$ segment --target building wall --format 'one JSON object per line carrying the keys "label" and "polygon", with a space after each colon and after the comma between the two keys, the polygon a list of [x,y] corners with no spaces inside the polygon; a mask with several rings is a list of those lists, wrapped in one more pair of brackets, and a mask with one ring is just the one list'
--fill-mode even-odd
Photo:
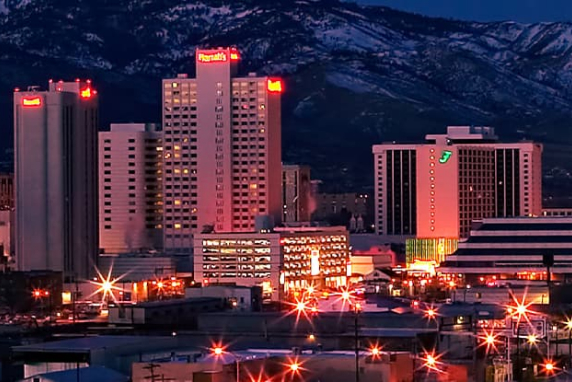
{"label": "building wall", "polygon": [[281,296],[280,273],[283,266],[280,243],[280,235],[271,233],[215,233],[195,235],[194,251],[194,259],[195,281],[204,284],[234,284],[238,286],[263,286],[263,297],[278,301]]}
{"label": "building wall", "polygon": [[311,207],[311,203],[313,198],[311,193],[310,170],[309,166],[289,165],[282,165],[282,222],[303,222],[310,221]]}
{"label": "building wall", "polygon": [[495,148],[496,176],[495,182],[496,188],[496,217],[542,216],[542,145],[534,142],[520,142],[518,143],[496,143],[490,146]]}
{"label": "building wall", "polygon": [[[163,81],[163,128],[165,136],[163,150],[165,171],[164,188],[165,211],[164,216],[164,243],[166,250],[188,252],[192,245],[192,234],[199,232],[248,232],[254,230],[254,218],[259,215],[271,215],[277,223],[281,217],[281,180],[280,173],[281,159],[281,131],[280,92],[270,85],[271,78],[253,75],[240,78],[234,77],[239,53],[232,49],[197,50],[197,79],[190,79],[185,75]],[[175,169],[180,167],[189,171],[179,176],[171,176]]]}
{"label": "building wall", "polygon": [[[66,276],[86,278],[91,274],[92,266],[97,260],[98,235],[97,158],[97,138],[98,118],[97,97],[88,82],[62,83],[50,83],[50,91],[14,92],[15,161],[16,229],[15,248],[19,270],[45,270],[64,271]],[[36,104],[24,106],[25,102]]]}
{"label": "building wall", "polygon": [[[460,231],[459,212],[459,157],[457,147],[448,146],[444,143],[434,145],[425,145],[418,148],[417,153],[418,166],[417,177],[417,236],[421,238],[447,237],[449,238],[458,237]],[[443,163],[439,162],[446,155],[450,155],[449,159]]]}
{"label": "building wall", "polygon": [[551,217],[559,217],[557,216],[564,217],[571,217],[572,215],[572,208],[544,208],[542,211],[542,216]]}
{"label": "building wall", "polygon": [[349,234],[345,227],[307,227],[305,228],[275,228],[280,234],[280,238],[284,259],[284,280],[285,290],[305,288],[311,285],[321,287],[330,287],[334,288],[345,286],[347,282],[348,268],[350,258],[349,241]]}
{"label": "building wall", "polygon": [[14,204],[13,181],[13,174],[0,174],[0,210],[13,208]]}
{"label": "building wall", "polygon": [[9,257],[12,255],[12,250],[11,246],[12,242],[12,211],[6,210],[0,210],[0,256],[3,256],[3,258],[0,262],[1,263],[7,262]]}
{"label": "building wall", "polygon": [[377,145],[373,147],[375,171],[375,190],[374,197],[376,218],[374,222],[376,233],[380,235],[399,236],[411,236],[416,234],[417,224],[416,208],[417,204],[417,145]]}
{"label": "building wall", "polygon": [[160,250],[162,246],[162,165],[162,136],[154,124],[111,124],[111,131],[99,132],[99,202],[99,247],[101,253],[131,253],[149,250]]}

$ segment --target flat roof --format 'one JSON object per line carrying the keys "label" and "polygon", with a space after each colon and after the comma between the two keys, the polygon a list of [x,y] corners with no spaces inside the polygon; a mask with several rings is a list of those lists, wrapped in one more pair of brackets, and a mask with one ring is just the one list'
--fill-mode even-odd
{"label": "flat roof", "polygon": [[174,306],[188,304],[200,303],[213,302],[218,302],[223,298],[211,297],[190,297],[192,298],[173,299],[169,300],[165,300],[146,302],[134,305],[132,306],[135,308],[139,307],[140,308],[152,308]]}
{"label": "flat roof", "polygon": [[118,347],[129,345],[135,345],[140,344],[143,346],[158,340],[164,340],[172,337],[160,336],[123,336],[103,335],[101,336],[89,336],[77,338],[26,345],[12,347],[13,351],[21,353],[34,352],[45,352],[70,353],[77,352],[86,353],[98,349]]}
{"label": "flat roof", "polygon": [[40,380],[48,380],[54,382],[73,382],[77,381],[88,382],[99,382],[103,381],[108,382],[125,382],[129,380],[129,377],[111,369],[101,366],[91,366],[77,369],[76,368],[72,369],[58,371],[35,375],[35,377],[41,377]]}

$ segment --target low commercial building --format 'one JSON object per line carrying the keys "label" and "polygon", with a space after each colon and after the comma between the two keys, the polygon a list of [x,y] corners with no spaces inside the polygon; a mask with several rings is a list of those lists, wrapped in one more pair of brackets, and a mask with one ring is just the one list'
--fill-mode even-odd
{"label": "low commercial building", "polygon": [[197,298],[202,297],[219,298],[223,298],[231,309],[241,311],[260,311],[262,308],[262,287],[251,287],[216,285],[208,285],[206,286],[201,286],[185,289],[185,298]]}
{"label": "low commercial building", "polygon": [[176,299],[148,302],[133,305],[115,304],[109,307],[109,312],[108,323],[113,324],[146,325],[170,325],[170,327],[181,327],[194,328],[196,325],[196,319],[199,313],[223,311],[227,308],[226,301],[221,298],[211,298],[203,297],[201,298],[194,298]]}
{"label": "low commercial building", "polygon": [[347,284],[349,257],[349,242],[347,230],[343,227],[276,227],[272,233],[215,233],[194,235],[195,250],[194,259],[195,281],[203,284],[232,284],[242,286],[262,286],[264,300],[279,301],[283,293],[291,289],[305,288],[310,285],[336,288]]}
{"label": "low commercial building", "polygon": [[46,373],[88,367],[99,366],[108,368],[129,376],[131,369],[131,363],[139,361],[143,361],[149,358],[153,358],[155,354],[163,354],[168,351],[178,348],[178,341],[176,337],[143,336],[91,336],[13,347],[13,362],[21,362],[24,366],[24,378],[28,378]]}
{"label": "low commercial building", "polygon": [[98,267],[101,273],[106,275],[110,274],[113,279],[121,277],[122,281],[131,281],[135,282],[160,278],[166,278],[177,275],[177,264],[175,256],[166,256],[155,253],[149,253],[147,254],[133,254],[111,255],[100,255]]}
{"label": "low commercial building", "polygon": [[469,238],[465,241],[459,242],[457,251],[446,259],[440,266],[439,271],[444,274],[461,274],[465,276],[467,283],[472,285],[498,283],[502,280],[547,280],[546,260],[554,260],[551,269],[553,279],[566,280],[572,278],[572,218],[564,217],[523,217],[514,218],[483,219],[478,226],[472,229]]}

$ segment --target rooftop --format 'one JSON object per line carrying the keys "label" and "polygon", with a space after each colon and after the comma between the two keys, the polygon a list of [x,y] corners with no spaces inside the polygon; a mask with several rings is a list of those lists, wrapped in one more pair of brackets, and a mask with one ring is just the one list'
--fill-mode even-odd
{"label": "rooftop", "polygon": [[35,380],[34,377],[41,377],[41,380],[47,380],[51,382],[73,382],[77,381],[88,382],[99,382],[103,381],[108,382],[125,382],[129,380],[128,377],[120,373],[102,366],[92,366],[78,369],[72,369],[53,372],[37,375],[32,377],[31,380]]}
{"label": "rooftop", "polygon": [[22,353],[29,352],[42,352],[51,353],[55,352],[62,353],[78,352],[85,353],[98,349],[109,349],[114,347],[131,346],[140,344],[142,348],[155,341],[168,339],[172,337],[144,336],[122,336],[104,335],[102,336],[89,336],[63,340],[26,345],[13,347],[13,351]]}

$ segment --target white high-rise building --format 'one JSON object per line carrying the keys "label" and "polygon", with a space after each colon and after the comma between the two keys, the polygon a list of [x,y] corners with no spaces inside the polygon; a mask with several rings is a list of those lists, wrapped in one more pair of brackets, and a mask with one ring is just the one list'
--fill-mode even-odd
{"label": "white high-rise building", "polygon": [[127,124],[112,124],[110,131],[99,132],[99,243],[100,252],[108,254],[145,252],[151,250],[160,250],[162,246],[162,135],[157,125],[151,124],[131,123]]}
{"label": "white high-rise building", "polygon": [[236,77],[236,66],[240,58],[238,50],[226,48],[196,51],[197,78],[191,79],[185,75],[163,80],[163,151],[164,245],[167,250],[186,253],[192,246],[192,234],[203,232],[245,232],[254,231],[255,217],[269,215],[277,222],[281,219],[281,110],[280,106],[282,83],[279,79],[250,75],[246,77]]}
{"label": "white high-rise building", "polygon": [[37,91],[35,86],[25,91],[15,91],[14,97],[15,173],[15,252],[18,269],[24,271],[42,270],[61,271],[67,279],[89,277],[97,260],[98,246],[97,146],[98,114],[98,96],[89,81],[63,82],[50,82],[48,91]]}

